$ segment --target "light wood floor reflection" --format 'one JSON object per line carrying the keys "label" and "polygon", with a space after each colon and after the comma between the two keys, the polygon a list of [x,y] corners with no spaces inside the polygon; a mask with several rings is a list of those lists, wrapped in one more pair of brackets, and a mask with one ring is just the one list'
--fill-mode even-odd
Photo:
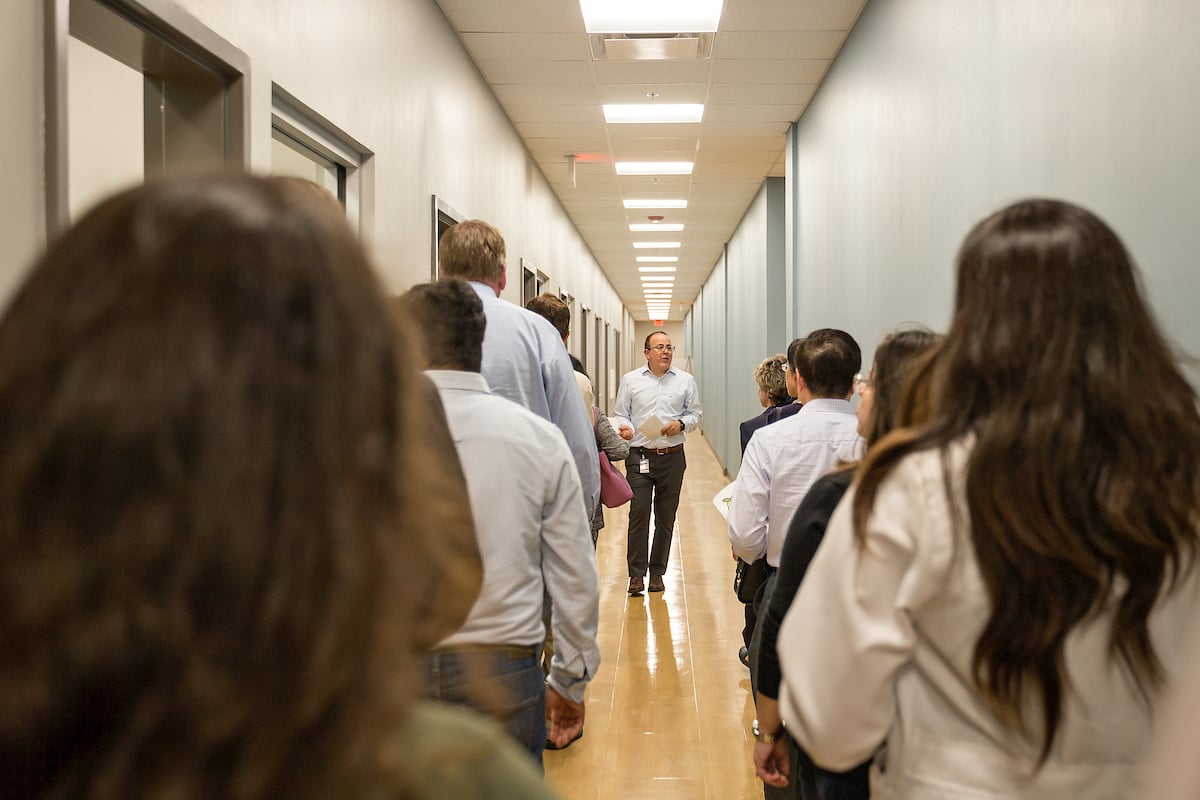
{"label": "light wood floor reflection", "polygon": [[733,566],[724,522],[710,500],[727,481],[704,436],[692,434],[686,443],[687,467],[664,593],[627,597],[626,542],[627,508],[605,510],[606,526],[601,532],[597,553],[600,576],[600,644],[603,662],[586,695],[585,736],[565,750],[545,753],[546,780],[567,800],[748,800],[762,797],[762,784],[753,775],[749,729],[753,714],[748,671],[738,660],[744,609],[732,593]]}

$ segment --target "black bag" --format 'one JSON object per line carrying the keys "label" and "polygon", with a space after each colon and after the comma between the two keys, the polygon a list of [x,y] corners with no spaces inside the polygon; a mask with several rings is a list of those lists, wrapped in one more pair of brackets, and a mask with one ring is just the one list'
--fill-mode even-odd
{"label": "black bag", "polygon": [[734,581],[734,591],[739,601],[745,604],[751,604],[760,588],[766,580],[769,574],[769,568],[765,557],[750,564],[738,558]]}

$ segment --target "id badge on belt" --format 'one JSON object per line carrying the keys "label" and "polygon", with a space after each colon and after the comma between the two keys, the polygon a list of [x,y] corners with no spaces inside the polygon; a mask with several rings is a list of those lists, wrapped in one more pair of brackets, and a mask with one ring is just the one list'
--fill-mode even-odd
{"label": "id badge on belt", "polygon": [[639,461],[639,472],[642,474],[649,474],[650,470],[650,461],[644,454]]}

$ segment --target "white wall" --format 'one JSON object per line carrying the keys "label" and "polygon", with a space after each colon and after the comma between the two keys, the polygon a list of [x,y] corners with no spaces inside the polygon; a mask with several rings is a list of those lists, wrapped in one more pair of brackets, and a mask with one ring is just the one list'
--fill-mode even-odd
{"label": "white wall", "polygon": [[[633,331],[630,317],[433,0],[294,0],[290,2],[227,0],[180,0],[179,5],[248,55],[250,60],[251,130],[250,159],[256,170],[267,171],[271,156],[271,86],[273,81],[374,152],[375,209],[373,230],[367,235],[387,286],[397,292],[428,278],[432,251],[431,196],[436,194],[461,213],[494,223],[506,237],[511,281],[504,298],[520,302],[519,258],[528,258],[577,299],[623,331]],[[41,0],[6,0],[0,10],[0,99],[7,115],[0,134],[12,170],[0,212],[0,234],[7,245],[0,266],[0,301],[7,299],[13,284],[43,243]]]}
{"label": "white wall", "polygon": [[562,287],[609,322],[621,322],[621,303],[433,0],[345,0],[336,4],[318,0],[264,3],[235,0],[181,0],[181,5],[250,56],[253,106],[251,160],[264,169],[269,158],[269,111],[272,80],[375,152],[375,205],[373,243],[388,285],[398,291],[428,278],[431,249],[430,196],[435,194],[465,216],[484,219],[499,227],[507,242],[510,284],[503,297],[520,302],[520,257],[527,258],[550,276],[549,284]]}
{"label": "white wall", "polygon": [[74,37],[70,37],[68,47],[68,120],[68,160],[70,164],[68,194],[70,219],[77,219],[98,202],[111,194],[142,182],[145,176],[144,119],[144,79],[141,73],[125,65]]}
{"label": "white wall", "polygon": [[39,0],[4,0],[0,5],[0,106],[4,111],[4,120],[0,127],[0,151],[5,154],[5,189],[0,199],[0,307],[4,306],[25,269],[45,244],[45,199],[43,179],[42,4]]}
{"label": "white wall", "polygon": [[823,326],[846,328],[862,342],[867,360],[880,336],[897,324],[912,319],[943,330],[951,317],[954,253],[971,224],[992,210],[1021,197],[1047,194],[1077,202],[1100,214],[1121,235],[1141,266],[1152,303],[1171,337],[1188,351],[1200,355],[1200,324],[1194,310],[1200,291],[1200,227],[1195,220],[1200,201],[1200,46],[1200,4],[1192,0],[871,0],[797,127],[794,181],[797,303],[795,324],[800,332]]}

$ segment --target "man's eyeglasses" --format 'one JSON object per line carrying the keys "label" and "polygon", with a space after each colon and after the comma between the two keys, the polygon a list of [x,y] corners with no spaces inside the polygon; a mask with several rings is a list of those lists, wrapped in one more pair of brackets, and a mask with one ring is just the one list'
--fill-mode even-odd
{"label": "man's eyeglasses", "polygon": [[871,382],[867,374],[859,373],[854,376],[854,388],[856,393],[861,394],[871,386]]}
{"label": "man's eyeglasses", "polygon": [[669,352],[673,352],[676,350],[676,346],[663,344],[659,344],[657,345],[653,345],[647,349],[662,352],[666,351]]}

